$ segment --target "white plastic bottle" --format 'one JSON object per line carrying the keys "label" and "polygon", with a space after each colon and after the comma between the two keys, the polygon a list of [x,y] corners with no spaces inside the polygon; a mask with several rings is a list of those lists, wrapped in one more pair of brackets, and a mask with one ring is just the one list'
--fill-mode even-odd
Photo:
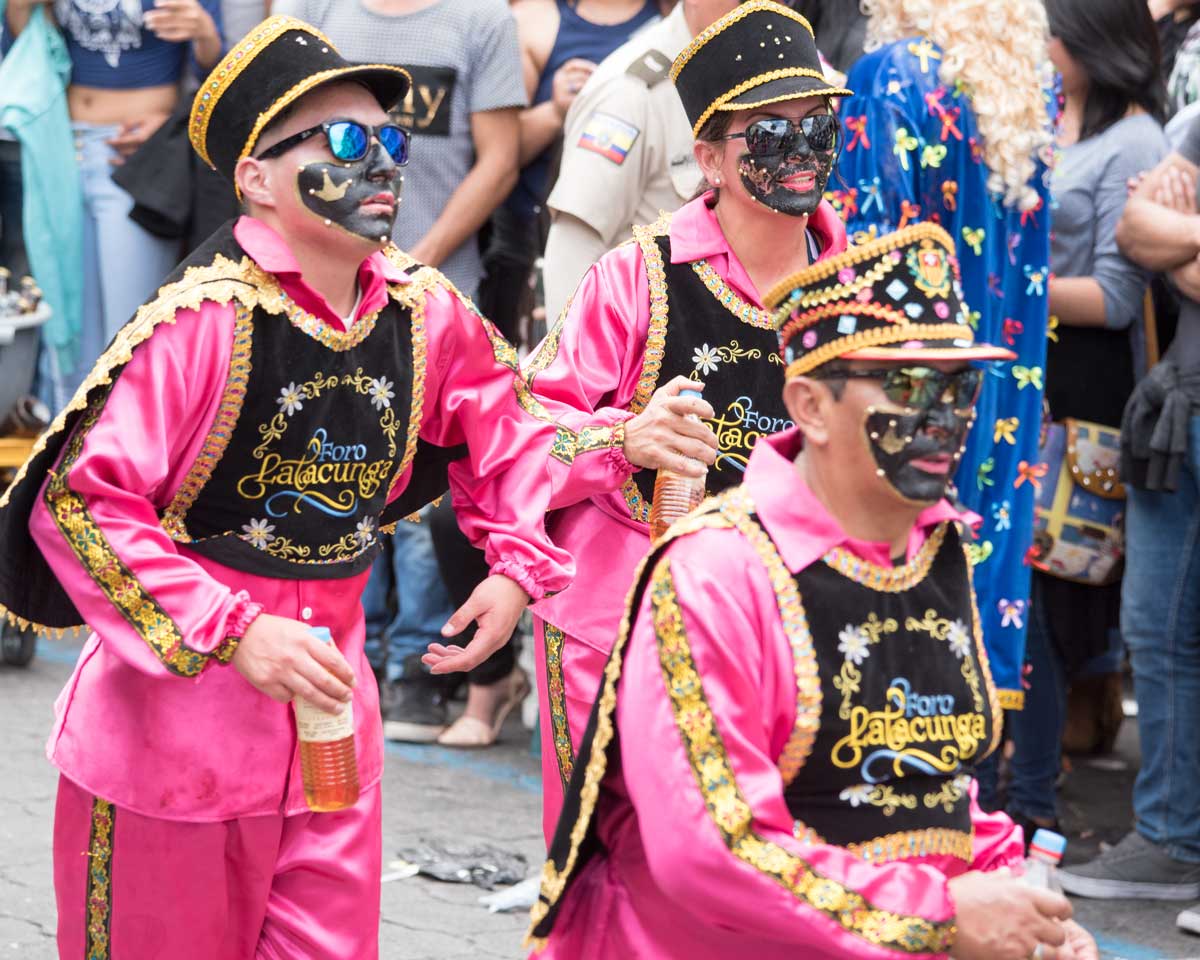
{"label": "white plastic bottle", "polygon": [[[705,494],[705,477],[686,477],[662,467],[656,477],[649,524],[652,539],[656,540],[663,535],[672,523],[684,516],[701,503]],[[701,398],[701,392],[696,390],[681,390],[679,397]],[[699,418],[693,414],[689,414],[686,418],[699,423]]]}
{"label": "white plastic bottle", "polygon": [[1048,829],[1040,828],[1035,833],[1029,849],[1029,855],[1025,862],[1025,872],[1022,880],[1027,886],[1058,892],[1062,892],[1057,876],[1057,868],[1061,862],[1065,850],[1066,840],[1063,836]]}

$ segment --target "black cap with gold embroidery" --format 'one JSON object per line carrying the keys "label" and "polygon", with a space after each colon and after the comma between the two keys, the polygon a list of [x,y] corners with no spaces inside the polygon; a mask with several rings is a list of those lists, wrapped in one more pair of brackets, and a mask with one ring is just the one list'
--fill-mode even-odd
{"label": "black cap with gold embroidery", "polygon": [[970,311],[962,300],[959,266],[952,238],[936,224],[922,222],[809,266],[774,286],[763,300],[773,312],[788,377],[801,376],[834,359],[871,360],[1011,360],[1017,355],[1003,348],[975,342]]}
{"label": "black cap with gold embroidery", "polygon": [[852,92],[829,82],[825,76],[811,26],[805,18],[782,4],[765,0],[748,0],[702,31],[675,59],[670,75],[682,100],[695,137],[714,112],[747,109],[808,96],[848,96]]}
{"label": "black cap with gold embroidery", "polygon": [[189,120],[189,138],[198,155],[210,166],[232,180],[238,160],[251,154],[263,130],[278,114],[308,92],[332,81],[351,80],[364,84],[375,96],[385,111],[404,98],[411,85],[411,76],[400,67],[378,64],[352,64],[344,59],[325,35],[306,22],[280,14],[265,19],[233,47],[207,77],[195,96]]}

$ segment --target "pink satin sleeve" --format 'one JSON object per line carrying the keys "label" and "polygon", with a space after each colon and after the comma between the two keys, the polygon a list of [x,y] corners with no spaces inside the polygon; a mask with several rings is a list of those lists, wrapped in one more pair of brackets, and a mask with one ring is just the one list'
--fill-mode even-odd
{"label": "pink satin sleeve", "polygon": [[227,662],[238,639],[262,609],[244,592],[235,592],[210,577],[201,566],[181,554],[159,524],[159,511],[168,505],[199,451],[220,401],[232,349],[234,313],[232,306],[205,303],[197,310],[180,310],[174,323],[163,323],[133,354],[95,416],[85,412],[54,471],[44,485],[30,520],[31,534],[82,616],[111,651],[135,668],[152,676],[193,675],[214,662]]}
{"label": "pink satin sleeve", "polygon": [[649,286],[639,247],[628,243],[608,253],[585,274],[569,306],[551,332],[524,364],[533,390],[555,420],[578,435],[578,450],[571,462],[551,465],[555,488],[550,507],[555,510],[618,489],[636,468],[626,459],[619,445],[611,440],[611,428],[633,417],[629,409],[640,376],[649,326]]}
{"label": "pink satin sleeve", "polygon": [[490,324],[453,293],[439,287],[427,294],[426,312],[429,341],[428,376],[421,438],[442,447],[466,444],[467,455],[449,466],[452,501],[460,527],[471,542],[483,547],[492,573],[505,575],[516,581],[535,601],[567,587],[575,571],[571,555],[553,544],[545,530],[544,520],[552,495],[551,455],[561,437],[555,424],[528,411],[532,398],[516,363],[516,353]]}
{"label": "pink satin sleeve", "polygon": [[[776,762],[795,718],[795,690],[792,656],[764,567],[740,536],[727,531],[704,531],[674,544],[659,563],[642,602],[626,654],[617,714],[622,741],[621,771],[634,808],[650,874],[669,900],[694,914],[695,922],[748,938],[797,947],[797,955],[879,958],[898,955],[871,934],[900,925],[933,943],[932,926],[953,921],[954,909],[944,876],[932,866],[916,863],[869,864],[836,846],[797,842]],[[833,905],[856,896],[868,918],[850,922]],[[939,956],[943,954],[910,950],[905,955]]]}
{"label": "pink satin sleeve", "polygon": [[1022,828],[1015,824],[1005,812],[985,813],[977,803],[978,783],[973,779],[970,786],[971,816],[974,829],[973,858],[971,870],[989,871],[1007,867],[1018,875],[1024,871],[1024,841]]}

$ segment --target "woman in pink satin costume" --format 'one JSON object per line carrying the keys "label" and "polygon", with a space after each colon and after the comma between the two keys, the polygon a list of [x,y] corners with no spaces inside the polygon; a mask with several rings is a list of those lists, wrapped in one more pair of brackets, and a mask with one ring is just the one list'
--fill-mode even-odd
{"label": "woman in pink satin costume", "polygon": [[682,960],[945,957],[967,960],[1095,960],[1099,954],[1061,895],[1021,885],[1022,833],[1005,815],[980,811],[972,769],[999,743],[1001,713],[981,636],[971,579],[969,516],[945,498],[953,466],[965,445],[984,371],[970,362],[1012,358],[1007,350],[976,343],[959,297],[953,241],[934,225],[921,225],[806,268],[766,294],[777,310],[786,378],[782,399],[797,428],[763,439],[752,452],[744,482],[707,502],[666,532],[639,569],[620,636],[607,664],[533,910],[531,935],[537,960]]}
{"label": "woman in pink satin costume", "polygon": [[[11,615],[51,629],[85,621],[94,630],[57,705],[48,756],[61,772],[55,831],[58,944],[63,956],[357,960],[378,956],[382,739],[377,690],[363,652],[361,597],[379,531],[450,487],[464,531],[487,551],[492,573],[445,628],[448,635],[477,618],[481,634],[507,636],[525,605],[570,582],[571,558],[549,541],[542,525],[555,471],[574,455],[577,437],[547,420],[517,370],[515,352],[436,271],[416,263],[389,243],[409,141],[385,113],[411,84],[400,68],[352,66],[310,25],[276,16],[257,26],[216,69],[195,100],[189,133],[200,156],[236,183],[250,213],[215,233],[120,333],[10,489],[0,510],[0,600]],[[315,813],[305,804],[291,701],[298,696],[332,713],[352,706],[361,792],[357,805],[335,812]],[[311,626],[329,627],[334,645],[316,642]]]}
{"label": "woman in pink satin costume", "polygon": [[[607,254],[586,274],[561,320],[526,365],[532,388],[562,423],[585,436],[591,428],[621,426],[623,450],[577,461],[556,491],[549,528],[554,541],[577,558],[577,585],[535,607],[543,762],[543,826],[549,843],[603,667],[618,631],[621,604],[649,542],[648,521],[656,470],[663,467],[694,476],[708,466],[706,486],[710,495],[739,482],[756,439],[791,425],[779,400],[783,374],[760,293],[800,264],[838,253],[847,243],[841,221],[821,197],[836,150],[838,132],[830,98],[846,92],[825,81],[810,28],[804,18],[777,4],[754,0],[706,28],[677,59],[671,72],[697,136],[695,151],[710,188],[671,216],[635,231],[635,240]],[[711,52],[728,41],[743,45],[743,59],[728,70],[715,70]],[[759,68],[784,72],[778,79],[737,92],[734,88]],[[737,171],[718,173],[718,156],[740,156]],[[686,387],[703,388],[703,400],[677,396]],[[684,420],[687,413],[703,417],[704,425]]]}

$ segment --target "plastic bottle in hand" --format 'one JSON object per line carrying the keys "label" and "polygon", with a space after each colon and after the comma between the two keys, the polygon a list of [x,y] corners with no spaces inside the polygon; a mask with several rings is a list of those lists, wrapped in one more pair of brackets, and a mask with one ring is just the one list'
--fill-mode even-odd
{"label": "plastic bottle in hand", "polygon": [[[293,701],[297,730],[304,791],[309,808],[320,813],[351,807],[358,799],[360,790],[355,747],[352,705],[348,702],[338,714],[332,715],[300,698]],[[310,632],[322,642],[332,644],[333,640],[328,627],[313,627]]]}
{"label": "plastic bottle in hand", "polygon": [[1058,892],[1062,892],[1057,876],[1057,868],[1061,861],[1065,850],[1066,840],[1062,835],[1044,828],[1036,830],[1029,849],[1029,855],[1025,862],[1025,872],[1022,880],[1027,886]]}
{"label": "plastic bottle in hand", "polygon": [[[705,494],[705,477],[694,478],[680,475],[661,467],[656,476],[649,524],[652,539],[657,540],[674,522],[688,513],[700,504]],[[681,390],[679,396],[684,397],[701,398],[701,392],[696,390]],[[699,423],[699,418],[690,413],[686,418]]]}

